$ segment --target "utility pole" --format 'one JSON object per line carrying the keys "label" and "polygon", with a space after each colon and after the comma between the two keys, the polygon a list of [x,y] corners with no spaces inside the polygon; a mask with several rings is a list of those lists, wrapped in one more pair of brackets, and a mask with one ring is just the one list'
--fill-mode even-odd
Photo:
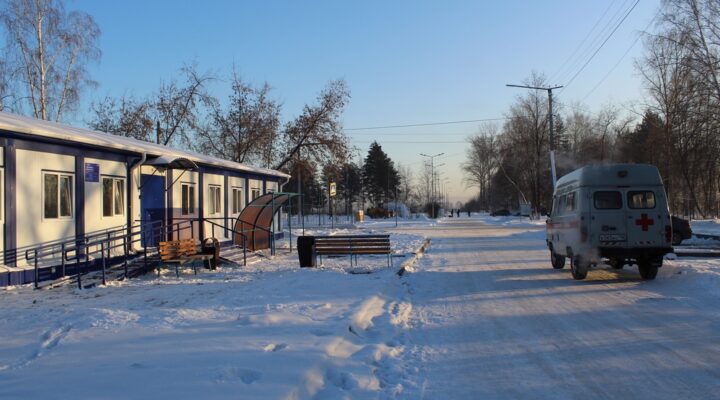
{"label": "utility pole", "polygon": [[548,92],[549,106],[549,113],[548,113],[550,133],[549,132],[550,162],[551,174],[552,178],[553,190],[555,189],[557,179],[556,176],[555,162],[554,151],[554,135],[553,112],[553,103],[552,90],[561,88],[564,86],[546,87],[539,87],[520,85],[506,84],[507,87],[513,87],[530,89],[539,90],[545,90]]}
{"label": "utility pole", "polygon": [[422,156],[430,158],[431,164],[431,218],[435,218],[435,209],[434,205],[435,201],[434,197],[434,158],[445,154],[443,153],[445,152],[434,155],[428,155],[421,153],[419,154]]}

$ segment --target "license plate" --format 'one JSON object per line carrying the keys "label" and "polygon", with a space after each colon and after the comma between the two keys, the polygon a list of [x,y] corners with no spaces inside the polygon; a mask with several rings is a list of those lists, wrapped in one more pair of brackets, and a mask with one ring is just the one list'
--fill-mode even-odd
{"label": "license plate", "polygon": [[601,234],[599,237],[600,241],[622,241],[626,240],[625,235],[621,234]]}

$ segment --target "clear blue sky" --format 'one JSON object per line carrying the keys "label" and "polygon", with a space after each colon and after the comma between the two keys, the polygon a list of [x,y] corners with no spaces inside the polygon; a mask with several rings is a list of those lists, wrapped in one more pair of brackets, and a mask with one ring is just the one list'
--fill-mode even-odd
{"label": "clear blue sky", "polygon": [[[561,72],[561,67],[600,19],[600,23],[576,55],[588,54],[600,44],[590,45],[599,30],[633,4],[634,0],[579,1],[575,0],[535,1],[238,1],[122,1],[70,0],[66,7],[91,13],[101,29],[102,62],[90,70],[101,86],[85,96],[85,110],[94,99],[126,93],[142,97],[156,89],[161,81],[173,78],[184,63],[198,62],[199,68],[227,77],[234,62],[244,79],[258,84],[267,81],[283,105],[283,119],[293,119],[330,79],[343,78],[348,82],[353,97],[343,117],[345,128],[350,128],[502,117],[521,89],[506,88],[505,83],[521,83],[534,70],[553,78],[552,83],[565,84],[583,63],[572,59]],[[642,82],[632,64],[642,53],[642,42],[638,42],[606,80],[590,96],[586,95],[613,67],[655,15],[660,0],[641,0],[611,39],[567,89],[555,95],[558,101],[568,105],[582,100],[590,113],[609,103],[622,107],[643,99]],[[452,201],[465,200],[476,193],[476,189],[466,189],[459,166],[465,156],[465,143],[430,143],[426,142],[461,142],[478,128],[476,123],[440,126],[352,132],[351,139],[366,154],[370,141],[377,140],[394,161],[416,168],[423,162],[419,154],[446,153],[439,161]],[[211,88],[221,99],[228,94],[227,82],[219,82]],[[69,122],[82,125],[87,116],[82,112]]]}

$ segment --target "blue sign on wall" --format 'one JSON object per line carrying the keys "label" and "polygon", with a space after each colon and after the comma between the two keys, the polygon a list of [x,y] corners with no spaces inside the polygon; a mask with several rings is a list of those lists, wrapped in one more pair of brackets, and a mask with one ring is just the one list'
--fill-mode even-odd
{"label": "blue sign on wall", "polygon": [[85,182],[99,182],[99,164],[91,163],[85,163]]}

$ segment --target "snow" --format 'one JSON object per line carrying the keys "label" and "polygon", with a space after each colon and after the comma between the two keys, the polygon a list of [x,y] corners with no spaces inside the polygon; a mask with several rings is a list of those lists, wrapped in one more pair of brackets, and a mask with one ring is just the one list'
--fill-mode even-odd
{"label": "snow", "polygon": [[694,234],[698,234],[715,235],[720,236],[720,219],[711,219],[709,220],[694,220],[690,221],[691,227]]}
{"label": "snow", "polygon": [[[178,280],[171,271],[81,291],[69,285],[49,290],[33,290],[28,284],[0,291],[4,314],[0,330],[0,399],[71,398],[75,399],[226,398],[261,399],[397,399],[558,398],[714,398],[720,390],[715,369],[720,362],[720,259],[668,259],[655,281],[641,281],[634,266],[618,272],[605,266],[591,270],[585,282],[572,281],[568,270],[552,270],[544,242],[544,222],[517,217],[475,216],[471,218],[413,219],[374,220],[333,230],[326,227],[307,228],[305,234],[341,234],[390,233],[396,256],[390,269],[382,256],[358,257],[359,266],[351,270],[348,258],[329,258],[318,268],[298,268],[297,254],[280,247],[277,255],[245,267],[225,266],[193,276],[188,270]],[[422,257],[414,254],[429,238],[431,244]],[[397,272],[401,265],[415,264],[399,277]]]}
{"label": "snow", "polygon": [[66,142],[81,143],[108,148],[133,151],[141,154],[146,153],[151,156],[165,156],[169,158],[186,158],[195,162],[243,171],[281,177],[289,179],[289,175],[278,171],[265,168],[254,167],[210,156],[196,152],[176,149],[127,137],[119,136],[97,131],[88,130],[54,122],[41,120],[0,111],[0,129],[15,132],[56,139]]}

